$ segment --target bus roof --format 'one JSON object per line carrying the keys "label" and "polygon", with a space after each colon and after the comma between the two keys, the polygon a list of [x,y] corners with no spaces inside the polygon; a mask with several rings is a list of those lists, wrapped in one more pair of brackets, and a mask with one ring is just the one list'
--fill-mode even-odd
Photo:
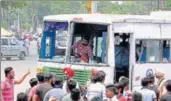
{"label": "bus roof", "polygon": [[60,21],[77,22],[96,23],[101,23],[108,24],[116,22],[138,22],[142,23],[140,22],[149,23],[147,22],[154,23],[171,23],[171,19],[169,18],[163,18],[154,16],[144,15],[122,15],[106,14],[65,14],[63,15],[52,15],[46,16],[44,17],[44,21]]}

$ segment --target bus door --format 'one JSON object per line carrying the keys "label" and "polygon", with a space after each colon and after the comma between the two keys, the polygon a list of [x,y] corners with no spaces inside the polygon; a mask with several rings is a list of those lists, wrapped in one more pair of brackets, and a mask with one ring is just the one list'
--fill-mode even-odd
{"label": "bus door", "polygon": [[110,67],[108,57],[112,55],[111,54],[108,50],[110,49],[111,43],[108,43],[110,39],[109,38],[110,31],[111,27],[109,25],[105,24],[101,24],[85,23],[72,22],[71,25],[71,33],[70,31],[71,38],[69,42],[70,46],[68,52],[68,65],[75,70],[76,76],[75,74],[75,79],[82,85],[84,85],[90,78],[92,69],[101,70],[103,70],[106,74],[106,79],[105,81],[109,83],[113,83],[113,69],[114,68]]}
{"label": "bus door", "polygon": [[131,61],[132,41],[133,38],[131,37],[133,36],[132,32],[133,32],[131,28],[132,28],[132,24],[130,23],[115,23],[113,24],[114,36],[113,34],[114,40],[114,57],[113,57],[115,61],[115,77],[116,81],[119,81],[119,78],[122,76],[128,77],[129,79],[130,67]]}

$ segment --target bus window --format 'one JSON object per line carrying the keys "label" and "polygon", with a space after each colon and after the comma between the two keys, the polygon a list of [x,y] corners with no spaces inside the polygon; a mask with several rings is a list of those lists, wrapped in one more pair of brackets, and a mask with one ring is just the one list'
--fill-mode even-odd
{"label": "bus window", "polygon": [[50,51],[51,41],[50,37],[47,37],[46,40],[46,54],[45,52],[47,58],[48,57],[50,56]]}
{"label": "bus window", "polygon": [[164,62],[166,63],[171,61],[171,55],[170,57],[171,50],[170,46],[171,48],[171,41],[169,40],[164,40],[163,43],[163,49],[162,47],[163,51],[163,55],[162,53],[163,59],[162,57],[163,61]]}
{"label": "bus window", "polygon": [[[44,24],[44,30],[41,44],[40,59],[45,59],[45,58],[49,60],[50,62],[50,60],[58,62],[64,62],[65,60],[66,46],[67,40],[68,26],[68,22],[59,22],[45,21]],[[48,46],[47,44],[48,42]]]}
{"label": "bus window", "polygon": [[171,45],[171,41],[167,40],[155,40],[149,39],[151,40],[136,40],[136,61],[140,63],[161,63],[165,62],[165,63],[170,61],[170,57],[171,59],[170,54],[171,50],[170,49]]}
{"label": "bus window", "polygon": [[107,29],[107,25],[88,24],[78,23],[73,23],[75,24],[73,34],[72,41],[70,58],[70,62],[78,63],[91,64],[106,64],[106,53],[107,55],[106,49]]}

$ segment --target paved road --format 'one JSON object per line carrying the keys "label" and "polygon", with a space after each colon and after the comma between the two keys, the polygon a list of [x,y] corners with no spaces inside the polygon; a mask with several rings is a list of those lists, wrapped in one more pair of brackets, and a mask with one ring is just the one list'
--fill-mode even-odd
{"label": "paved road", "polygon": [[22,92],[24,92],[26,88],[27,89],[29,86],[29,79],[33,77],[35,77],[36,72],[36,68],[38,56],[37,55],[36,42],[31,42],[30,52],[30,56],[29,57],[28,56],[26,60],[22,60],[22,61],[18,59],[13,59],[10,61],[2,61],[1,66],[1,80],[4,80],[4,68],[10,66],[12,66],[14,68],[15,74],[15,78],[17,79],[21,77],[24,73],[25,72],[30,68],[31,72],[31,73],[25,80],[22,84],[18,85],[15,86],[15,100],[16,98],[17,93]]}

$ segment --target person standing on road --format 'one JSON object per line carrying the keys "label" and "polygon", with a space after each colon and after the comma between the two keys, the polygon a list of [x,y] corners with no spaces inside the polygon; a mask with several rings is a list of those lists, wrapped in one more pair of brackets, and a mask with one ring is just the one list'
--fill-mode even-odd
{"label": "person standing on road", "polygon": [[46,93],[52,89],[54,88],[51,86],[53,79],[53,75],[51,74],[44,74],[44,78],[45,82],[40,85],[39,84],[39,88],[38,86],[33,97],[33,101],[37,101],[37,98],[40,98],[40,101],[43,101],[44,98]]}
{"label": "person standing on road", "polygon": [[29,50],[30,42],[27,37],[24,37],[24,47],[26,47],[28,54],[29,52]]}
{"label": "person standing on road", "polygon": [[63,83],[62,79],[56,77],[56,79],[54,81],[54,87],[53,85],[54,88],[47,92],[45,96],[43,101],[48,101],[51,97],[55,97],[57,99],[61,101],[62,97],[66,94],[62,88],[63,84]]}
{"label": "person standing on road", "polygon": [[[38,73],[36,76],[38,80],[39,83],[30,90],[28,98],[28,101],[32,101],[33,99],[34,94],[35,94],[38,87],[43,84],[45,80],[44,75],[43,73]],[[37,97],[36,101],[41,101],[39,97]]]}
{"label": "person standing on road", "polygon": [[14,101],[14,85],[17,84],[21,84],[30,73],[30,70],[27,71],[19,80],[15,80],[14,78],[15,74],[13,68],[12,67],[8,67],[4,69],[5,75],[6,76],[5,80],[1,82],[1,87],[0,94],[1,92],[0,101]]}
{"label": "person standing on road", "polygon": [[156,68],[156,74],[155,72],[156,77],[158,80],[157,84],[159,93],[159,98],[160,100],[161,96],[165,94],[167,90],[166,90],[165,86],[165,82],[166,82],[164,69],[160,68]]}
{"label": "person standing on road", "polygon": [[38,84],[38,80],[36,78],[32,78],[32,80],[31,78],[29,82],[31,87],[27,89],[26,88],[25,94],[28,96],[31,89]]}
{"label": "person standing on road", "polygon": [[142,95],[143,101],[157,101],[156,93],[152,90],[151,91],[148,87],[149,81],[150,80],[146,77],[142,79],[141,84],[142,86],[141,90],[137,91],[140,92]]}
{"label": "person standing on road", "polygon": [[19,93],[17,95],[17,101],[27,101],[27,99],[28,99],[26,94],[23,92]]}
{"label": "person standing on road", "polygon": [[[75,75],[75,74],[74,70],[68,67],[65,67],[63,70],[65,77],[66,80],[64,81],[62,89],[63,89],[66,94],[67,92],[67,81],[73,79],[73,78]],[[79,86],[77,82],[76,87],[77,88],[79,89]]]}

